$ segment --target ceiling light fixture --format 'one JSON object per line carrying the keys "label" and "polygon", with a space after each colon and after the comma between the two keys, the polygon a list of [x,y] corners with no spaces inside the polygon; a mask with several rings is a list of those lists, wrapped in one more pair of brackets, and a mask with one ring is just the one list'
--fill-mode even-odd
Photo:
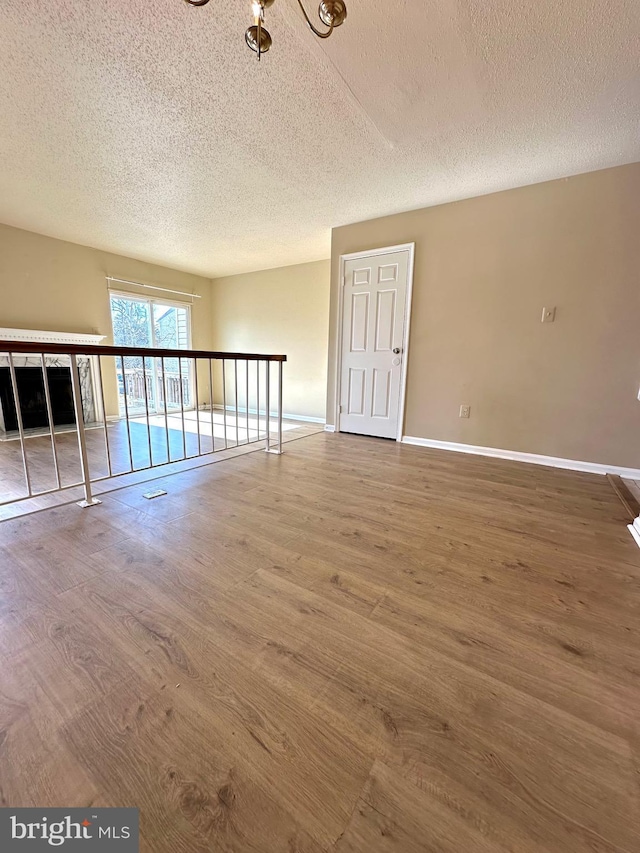
{"label": "ceiling light fixture", "polygon": [[[302,0],[297,0],[306,22],[313,33],[320,38],[328,38],[345,20],[347,16],[347,10],[344,0],[321,0],[318,11],[319,20],[329,29],[323,31],[314,26],[305,9]],[[252,0],[251,4],[254,20],[254,24],[248,28],[245,34],[245,41],[249,48],[256,53],[259,61],[262,54],[267,52],[272,44],[271,36],[264,26],[264,10],[274,4],[274,0]],[[210,0],[185,0],[189,5],[197,7],[206,5]]]}

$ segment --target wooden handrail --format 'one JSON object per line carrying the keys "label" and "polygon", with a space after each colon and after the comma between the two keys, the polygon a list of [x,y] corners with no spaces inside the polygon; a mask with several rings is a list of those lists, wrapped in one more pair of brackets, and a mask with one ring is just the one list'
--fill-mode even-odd
{"label": "wooden handrail", "polygon": [[280,354],[275,355],[197,350],[169,349],[137,347],[119,347],[108,345],[83,345],[40,342],[8,341],[0,341],[0,355],[7,353],[31,353],[51,355],[90,355],[101,356],[185,358],[216,359],[281,362],[287,361],[287,356]]}

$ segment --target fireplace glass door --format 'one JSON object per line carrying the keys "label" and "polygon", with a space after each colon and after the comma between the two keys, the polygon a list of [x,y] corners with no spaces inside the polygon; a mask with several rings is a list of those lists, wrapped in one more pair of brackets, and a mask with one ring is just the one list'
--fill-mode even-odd
{"label": "fireplace glass door", "polygon": [[[127,356],[122,359],[116,359],[120,411],[121,415],[137,416],[146,414],[147,410],[155,414],[180,410],[181,406],[187,409],[193,408],[192,378],[189,360],[176,357],[159,358],[136,356]],[[191,333],[190,324],[190,306],[121,294],[111,294],[110,301],[115,346],[146,348],[189,349]]]}

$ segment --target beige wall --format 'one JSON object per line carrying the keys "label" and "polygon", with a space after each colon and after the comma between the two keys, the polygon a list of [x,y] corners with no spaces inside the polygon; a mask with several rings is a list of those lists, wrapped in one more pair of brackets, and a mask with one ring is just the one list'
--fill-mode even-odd
{"label": "beige wall", "polygon": [[[640,381],[640,163],[337,228],[332,234],[332,272],[327,423],[334,423],[339,261],[340,254],[409,242],[416,243],[416,255],[405,425],[405,435],[514,450],[640,469],[640,403],[636,398]],[[557,306],[556,322],[542,325],[540,318],[543,306]],[[469,421],[457,417],[462,403],[472,405]]]}
{"label": "beige wall", "polygon": [[216,349],[227,351],[243,351],[270,354],[284,353],[289,357],[284,369],[284,413],[324,419],[326,394],[327,347],[329,307],[330,265],[328,260],[217,279],[213,280],[213,341]]}
{"label": "beige wall", "polygon": [[[193,300],[192,317],[193,348],[211,349],[211,285],[208,279],[55,239],[0,224],[0,327],[33,329],[106,335],[105,343],[112,343],[112,331],[107,288],[106,275],[165,286],[173,289],[200,294],[202,298]],[[117,414],[117,402],[114,377],[105,377],[108,414]],[[180,296],[165,294],[170,298],[179,300]],[[135,289],[117,285],[134,293]],[[151,293],[138,288],[140,294]]]}

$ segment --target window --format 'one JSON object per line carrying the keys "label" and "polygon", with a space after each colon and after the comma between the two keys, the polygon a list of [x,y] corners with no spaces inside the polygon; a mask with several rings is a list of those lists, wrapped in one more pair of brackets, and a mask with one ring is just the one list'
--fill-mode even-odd
{"label": "window", "polygon": [[[120,415],[136,416],[148,412],[157,413],[165,411],[165,399],[167,411],[193,407],[192,380],[190,361],[171,357],[164,359],[127,356],[122,359],[116,358],[120,411]],[[189,350],[191,337],[191,325],[190,306],[171,302],[116,293],[111,293],[110,300],[114,345],[126,347],[146,347]]]}

